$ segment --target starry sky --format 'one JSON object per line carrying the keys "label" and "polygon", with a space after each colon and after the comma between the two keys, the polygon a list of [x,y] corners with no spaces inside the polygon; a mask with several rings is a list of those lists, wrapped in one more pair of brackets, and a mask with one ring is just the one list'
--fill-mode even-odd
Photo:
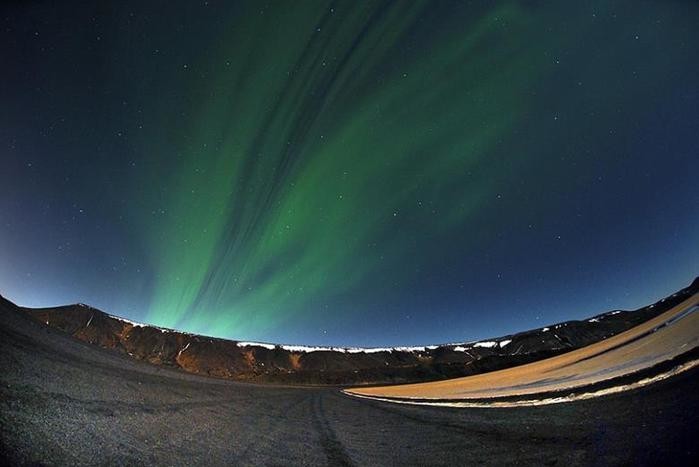
{"label": "starry sky", "polygon": [[693,1],[291,2],[245,1],[2,2],[0,9],[0,293],[26,307],[82,302],[130,319],[220,337],[296,344],[377,346],[430,344],[486,338],[615,309],[640,307],[689,284],[699,271],[699,3]]}

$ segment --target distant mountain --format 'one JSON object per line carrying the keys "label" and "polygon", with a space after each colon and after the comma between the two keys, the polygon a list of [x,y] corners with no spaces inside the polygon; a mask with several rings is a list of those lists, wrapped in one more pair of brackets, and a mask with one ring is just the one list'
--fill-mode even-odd
{"label": "distant mountain", "polygon": [[192,373],[242,381],[299,384],[355,385],[412,382],[451,378],[492,371],[531,362],[583,347],[627,330],[662,313],[699,291],[699,277],[690,286],[658,302],[634,311],[615,310],[580,321],[569,321],[485,341],[446,344],[422,347],[373,348],[341,348],[290,346],[251,342],[241,342],[190,334],[137,323],[108,314],[83,304],[41,309],[20,308],[0,296],[3,307],[18,308],[44,324],[67,333],[80,340],[154,364],[177,368]]}

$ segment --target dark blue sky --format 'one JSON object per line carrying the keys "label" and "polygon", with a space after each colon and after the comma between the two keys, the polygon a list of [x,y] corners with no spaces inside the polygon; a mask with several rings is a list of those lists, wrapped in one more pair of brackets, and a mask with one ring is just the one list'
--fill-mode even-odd
{"label": "dark blue sky", "polygon": [[22,305],[39,306],[84,302],[130,319],[223,337],[288,343],[379,346],[454,342],[495,336],[613,309],[640,307],[688,285],[699,272],[699,63],[699,6],[694,2],[561,2],[553,7],[534,2],[433,2],[413,5],[341,3],[209,2],[115,2],[111,4],[12,2],[0,6],[3,76],[0,119],[0,293]]}

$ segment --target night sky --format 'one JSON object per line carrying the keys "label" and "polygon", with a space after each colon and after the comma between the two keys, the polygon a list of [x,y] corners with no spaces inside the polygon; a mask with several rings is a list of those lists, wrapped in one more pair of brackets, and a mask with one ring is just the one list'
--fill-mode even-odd
{"label": "night sky", "polygon": [[295,344],[376,346],[432,344],[486,338],[615,309],[641,307],[687,285],[699,272],[699,3],[694,1],[325,2],[139,1],[102,2],[3,1],[0,12],[0,293],[24,306],[46,306],[82,302],[130,319],[214,336]]}

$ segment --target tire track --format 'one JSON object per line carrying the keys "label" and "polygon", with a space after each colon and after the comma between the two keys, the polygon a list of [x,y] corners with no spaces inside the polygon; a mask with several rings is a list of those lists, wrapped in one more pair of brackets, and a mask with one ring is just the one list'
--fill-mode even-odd
{"label": "tire track", "polygon": [[356,465],[352,461],[343,444],[339,441],[326,416],[323,403],[323,395],[318,393],[310,400],[313,417],[315,427],[320,437],[321,444],[328,460],[328,465],[339,466],[352,466]]}

